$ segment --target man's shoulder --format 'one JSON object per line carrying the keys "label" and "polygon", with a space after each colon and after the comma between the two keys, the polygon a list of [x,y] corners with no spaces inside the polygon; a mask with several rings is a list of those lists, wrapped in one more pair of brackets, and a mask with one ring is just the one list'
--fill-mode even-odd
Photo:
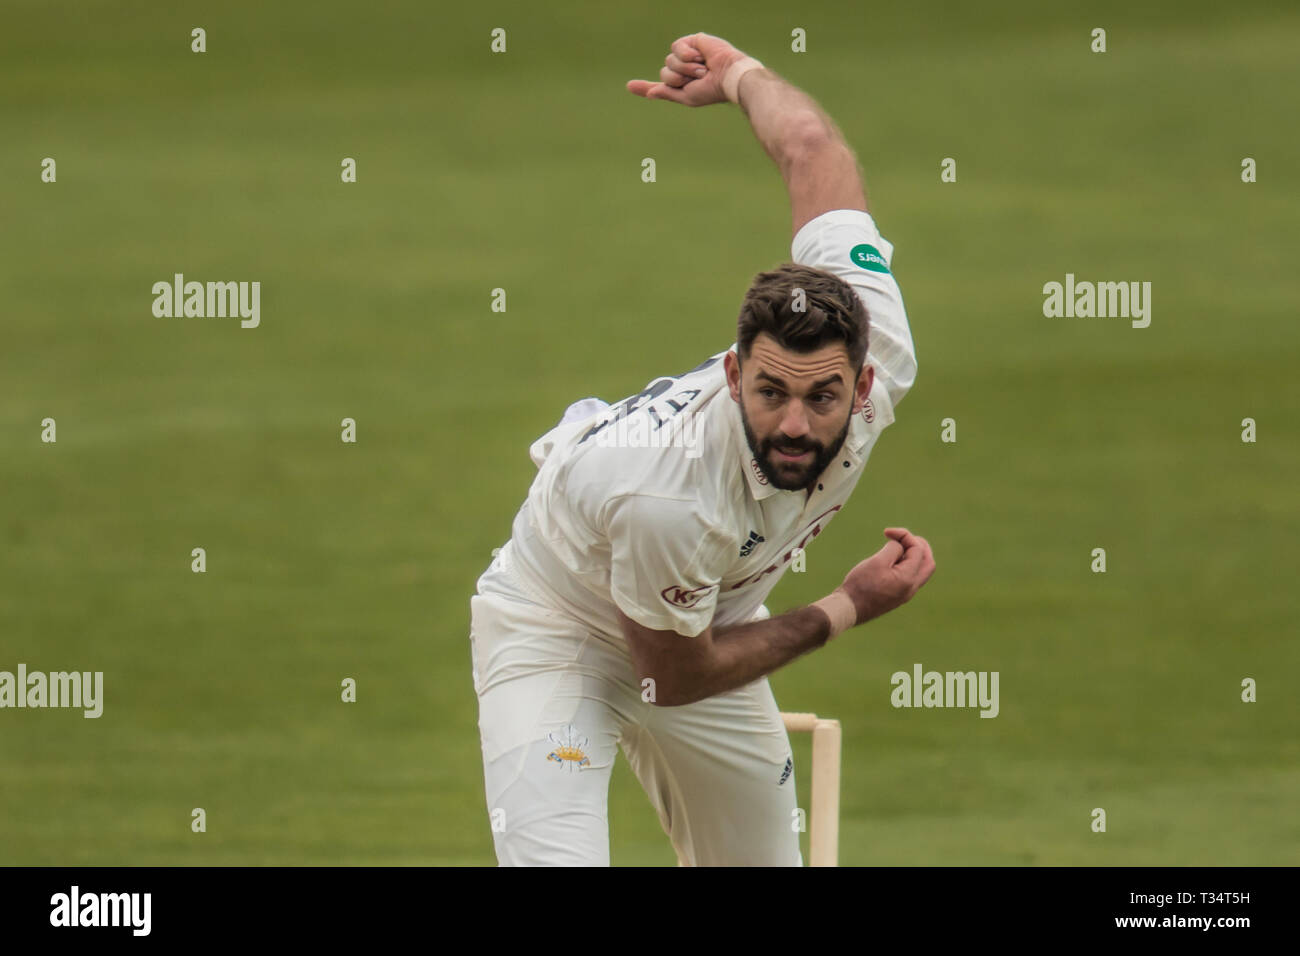
{"label": "man's shoulder", "polygon": [[676,432],[656,433],[634,420],[625,427],[614,427],[603,433],[604,442],[593,436],[588,443],[592,446],[572,456],[567,464],[565,484],[571,494],[598,503],[629,497],[687,503],[702,513],[718,513],[722,494],[719,483],[732,465],[729,444],[710,432],[710,425],[701,421],[697,429],[690,423]]}
{"label": "man's shoulder", "polygon": [[721,352],[687,372],[653,380],[641,391],[608,407],[575,436],[571,466],[589,474],[592,479],[625,484],[627,490],[672,493],[677,484],[687,489],[699,481],[698,471],[718,468],[718,459],[731,444],[731,424],[724,405],[729,399],[721,358]]}

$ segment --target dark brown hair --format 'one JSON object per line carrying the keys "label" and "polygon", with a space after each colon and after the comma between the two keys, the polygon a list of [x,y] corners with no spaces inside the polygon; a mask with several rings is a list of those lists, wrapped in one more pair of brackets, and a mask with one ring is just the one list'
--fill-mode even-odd
{"label": "dark brown hair", "polygon": [[[844,342],[854,372],[860,372],[868,350],[869,318],[865,305],[848,283],[827,271],[787,262],[773,270],[757,274],[746,293],[738,319],[737,350],[742,360],[748,356],[755,338],[762,332],[770,334],[782,347],[798,352],[810,352],[837,341]],[[805,311],[794,311],[794,289],[802,289],[805,294]]]}

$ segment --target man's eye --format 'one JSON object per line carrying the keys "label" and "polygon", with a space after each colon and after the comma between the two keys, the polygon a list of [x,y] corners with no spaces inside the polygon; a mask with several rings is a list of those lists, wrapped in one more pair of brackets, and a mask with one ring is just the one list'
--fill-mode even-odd
{"label": "man's eye", "polygon": [[773,399],[778,396],[774,388],[763,388],[759,390],[761,395],[766,398]]}
{"label": "man's eye", "polygon": [[814,396],[814,400],[822,404],[830,403],[834,398],[828,393],[822,393]]}

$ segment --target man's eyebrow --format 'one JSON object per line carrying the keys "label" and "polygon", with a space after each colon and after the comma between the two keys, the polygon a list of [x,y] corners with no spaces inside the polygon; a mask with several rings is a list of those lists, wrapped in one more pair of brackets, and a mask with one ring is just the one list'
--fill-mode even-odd
{"label": "man's eyebrow", "polygon": [[811,390],[818,390],[833,385],[842,384],[842,376],[838,373],[828,377],[812,384]]}
{"label": "man's eyebrow", "polygon": [[[826,387],[833,384],[842,384],[842,375],[836,374],[813,383],[809,391],[815,391]],[[787,385],[783,380],[772,375],[765,371],[760,370],[756,374],[755,379],[765,379],[775,385],[783,389],[787,389]]]}

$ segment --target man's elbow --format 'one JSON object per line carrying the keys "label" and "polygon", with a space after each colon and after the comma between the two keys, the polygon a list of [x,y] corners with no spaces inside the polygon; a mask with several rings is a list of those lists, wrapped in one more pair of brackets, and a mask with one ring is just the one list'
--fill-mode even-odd
{"label": "man's elbow", "polygon": [[662,653],[662,647],[648,653],[647,649],[633,645],[633,663],[643,701],[658,707],[677,707],[696,702],[706,697],[712,658],[707,648],[707,633],[692,637],[673,635],[679,641],[700,642],[691,648],[692,653],[682,653],[686,648],[672,648],[669,653]]}
{"label": "man's elbow", "polygon": [[835,133],[820,116],[812,112],[806,112],[791,120],[784,139],[788,158],[792,160],[824,150],[839,141]]}
{"label": "man's elbow", "polygon": [[775,157],[783,178],[788,183],[797,170],[808,165],[818,154],[823,154],[830,141],[829,133],[815,115],[807,114],[791,120],[783,132],[779,142],[779,149]]}
{"label": "man's elbow", "polygon": [[620,608],[618,615],[632,669],[643,701],[659,707],[673,707],[695,702],[708,696],[706,689],[715,659],[711,624],[695,635],[650,628],[629,617]]}
{"label": "man's elbow", "polygon": [[659,667],[659,675],[655,677],[641,677],[642,697],[656,707],[677,707],[697,702],[703,698],[700,675],[686,672],[679,669],[669,671]]}

